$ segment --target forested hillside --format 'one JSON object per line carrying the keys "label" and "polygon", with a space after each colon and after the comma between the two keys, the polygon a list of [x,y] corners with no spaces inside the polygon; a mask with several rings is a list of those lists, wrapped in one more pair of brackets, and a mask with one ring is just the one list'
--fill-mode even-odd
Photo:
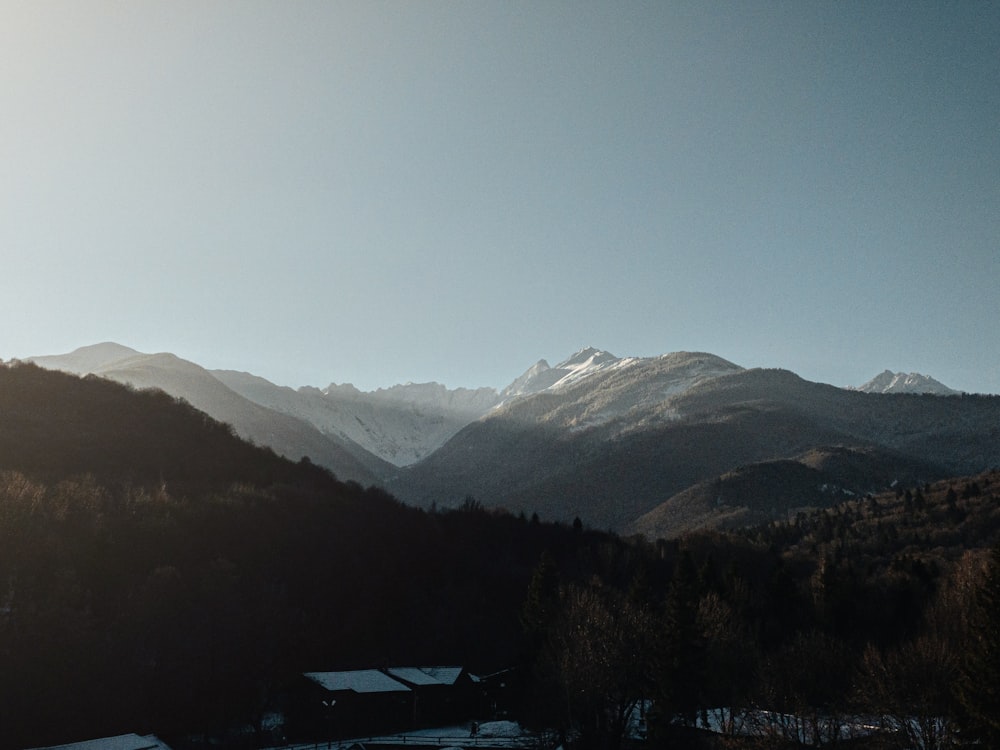
{"label": "forested hillside", "polygon": [[[104,482],[144,485],[165,484],[178,488],[205,489],[223,487],[232,481],[272,482],[303,475],[293,464],[279,459],[270,449],[256,447],[235,437],[231,427],[215,421],[186,403],[157,390],[135,390],[95,375],[83,378],[26,364],[0,366],[0,468],[17,470],[51,482],[88,472]],[[326,472],[311,472],[315,479]]]}
{"label": "forested hillside", "polygon": [[[365,667],[386,663],[457,663],[483,671],[509,666],[517,660],[520,629],[518,611],[533,569],[545,548],[572,571],[582,538],[570,529],[482,513],[471,503],[466,511],[435,515],[404,507],[382,491],[340,481],[308,462],[292,463],[235,438],[229,429],[160,392],[137,392],[105,380],[45,371],[30,365],[0,366],[0,725],[0,748],[19,748],[132,731],[155,731],[171,737],[204,732],[220,737],[280,706],[281,688],[303,670]],[[593,536],[588,546],[622,544]]]}

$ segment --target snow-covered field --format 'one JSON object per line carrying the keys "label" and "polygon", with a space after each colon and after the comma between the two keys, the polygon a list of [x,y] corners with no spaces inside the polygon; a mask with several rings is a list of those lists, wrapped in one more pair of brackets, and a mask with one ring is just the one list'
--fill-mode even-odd
{"label": "snow-covered field", "polygon": [[453,750],[457,748],[525,748],[538,746],[540,735],[526,731],[515,721],[493,721],[479,724],[474,734],[471,724],[423,729],[389,735],[336,740],[330,743],[316,742],[276,746],[270,750],[320,750],[327,747],[333,750],[347,750],[358,745],[366,747],[382,745],[449,748]]}

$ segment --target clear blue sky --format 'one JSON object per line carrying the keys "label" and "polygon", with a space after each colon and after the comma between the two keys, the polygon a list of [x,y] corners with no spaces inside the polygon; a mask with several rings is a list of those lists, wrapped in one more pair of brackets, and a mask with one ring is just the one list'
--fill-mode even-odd
{"label": "clear blue sky", "polygon": [[291,386],[350,381],[363,388],[433,379],[451,386],[504,385],[542,356],[554,362],[589,344],[623,356],[706,350],[745,366],[785,367],[811,380],[857,385],[885,369],[922,372],[967,391],[1000,392],[1000,2],[542,2],[380,2],[3,0],[0,20],[0,359],[62,352],[109,339],[145,351],[171,351],[206,366],[247,370]]}

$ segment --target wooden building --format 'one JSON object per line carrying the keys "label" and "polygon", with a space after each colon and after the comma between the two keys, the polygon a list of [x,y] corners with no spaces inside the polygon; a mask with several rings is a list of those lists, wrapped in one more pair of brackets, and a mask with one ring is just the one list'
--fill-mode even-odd
{"label": "wooden building", "polygon": [[392,667],[379,670],[375,669],[305,673],[290,693],[286,714],[286,728],[291,739],[312,741],[330,739],[362,738],[413,729],[460,724],[477,717],[480,702],[478,685],[463,667]]}

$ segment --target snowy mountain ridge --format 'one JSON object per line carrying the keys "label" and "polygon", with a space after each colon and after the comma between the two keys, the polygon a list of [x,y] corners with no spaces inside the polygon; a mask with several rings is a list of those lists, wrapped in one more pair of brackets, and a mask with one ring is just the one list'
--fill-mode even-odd
{"label": "snowy mountain ridge", "polygon": [[619,358],[612,354],[592,347],[587,347],[575,353],[554,367],[550,367],[545,359],[541,359],[502,391],[499,399],[501,403],[515,397],[528,395],[546,390],[556,390],[566,387],[598,372],[627,365],[639,358]]}
{"label": "snowy mountain ridge", "polygon": [[350,384],[332,384],[323,389],[308,386],[296,389],[278,386],[254,375],[230,371],[213,371],[213,375],[242,396],[280,412],[295,416],[311,424],[321,432],[353,443],[395,466],[403,466],[416,462],[437,448],[464,426],[489,411],[497,402],[497,391],[491,388],[469,389],[449,389],[438,383],[404,384],[369,392],[361,391]]}
{"label": "snowy mountain ridge", "polygon": [[[634,357],[622,358],[594,349],[584,349],[553,368],[541,371],[535,379],[528,379],[522,386],[520,396],[503,402],[485,418],[497,416],[524,423],[533,421],[546,426],[575,432],[618,422],[621,429],[628,429],[662,408],[672,398],[703,382],[742,370],[739,366],[711,354],[699,352],[675,352],[654,357]],[[525,397],[544,391],[551,396],[543,403]]]}
{"label": "snowy mountain ridge", "polygon": [[[83,374],[92,373],[142,387],[157,387],[184,398],[215,417],[238,425],[240,433],[296,457],[292,446],[309,444],[312,458],[330,449],[315,447],[321,436],[344,448],[376,474],[391,477],[393,468],[410,466],[429,457],[471,423],[496,417],[573,433],[601,428],[621,433],[647,429],[679,418],[673,402],[719,378],[742,371],[741,366],[704,352],[675,352],[652,357],[620,357],[595,347],[585,347],[553,366],[541,358],[501,391],[494,388],[449,388],[439,383],[408,383],[366,392],[348,384],[292,389],[246,372],[207,370],[170,354],[149,355],[109,341],[66,354],[31,358],[42,366]],[[911,392],[951,394],[956,392],[925,376],[886,372],[857,389],[880,393]],[[297,422],[284,422],[279,429],[274,413]],[[320,434],[294,434],[307,427]],[[335,469],[344,473],[344,462]]]}

